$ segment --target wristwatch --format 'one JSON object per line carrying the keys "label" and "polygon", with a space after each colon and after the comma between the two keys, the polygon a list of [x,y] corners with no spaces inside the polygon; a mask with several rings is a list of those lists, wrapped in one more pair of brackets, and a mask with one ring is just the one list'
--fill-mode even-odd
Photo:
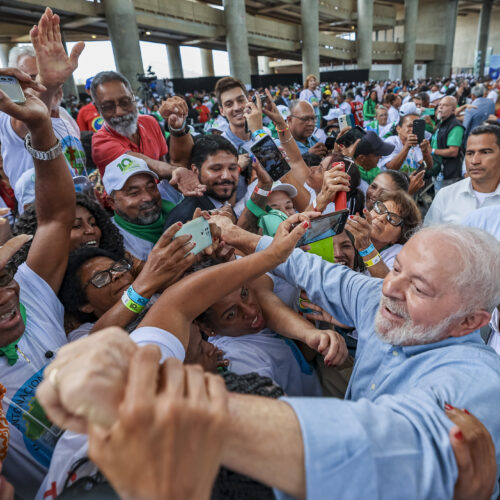
{"label": "wristwatch", "polygon": [[25,148],[35,160],[36,159],[46,161],[52,160],[56,158],[62,154],[62,148],[60,140],[58,138],[55,145],[47,151],[41,151],[34,149],[31,145],[31,134],[28,132],[25,137]]}

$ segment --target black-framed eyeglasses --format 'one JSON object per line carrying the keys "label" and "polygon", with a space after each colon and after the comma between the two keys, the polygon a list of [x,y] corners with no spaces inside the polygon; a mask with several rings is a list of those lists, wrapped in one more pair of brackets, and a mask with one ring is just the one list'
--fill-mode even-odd
{"label": "black-framed eyeglasses", "polygon": [[290,116],[291,116],[305,123],[308,122],[314,122],[317,120],[316,116],[308,116],[302,117],[295,115],[291,114]]}
{"label": "black-framed eyeglasses", "polygon": [[124,97],[119,99],[115,102],[105,102],[99,106],[100,110],[105,113],[115,113],[117,105],[124,110],[130,110],[137,101],[137,96],[131,97]]}
{"label": "black-framed eyeglasses", "polygon": [[374,209],[377,214],[382,215],[386,214],[386,218],[389,223],[394,226],[397,227],[403,224],[404,219],[399,215],[388,210],[384,203],[380,202],[381,201],[376,201],[374,205]]}
{"label": "black-framed eyeglasses", "polygon": [[104,287],[111,283],[113,273],[124,273],[130,271],[132,268],[132,263],[126,259],[122,259],[122,260],[115,262],[111,267],[106,270],[100,271],[93,275],[88,282],[83,286],[84,291],[90,284],[99,289]]}

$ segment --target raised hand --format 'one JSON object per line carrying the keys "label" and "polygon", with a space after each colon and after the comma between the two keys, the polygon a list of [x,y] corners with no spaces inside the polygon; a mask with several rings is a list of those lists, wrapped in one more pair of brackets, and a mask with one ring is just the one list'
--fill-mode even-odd
{"label": "raised hand", "polygon": [[356,250],[361,251],[367,248],[371,245],[372,217],[369,211],[363,208],[363,212],[366,218],[365,220],[357,214],[350,217],[346,223],[346,229],[356,238],[354,243]]}
{"label": "raised hand", "polygon": [[175,96],[162,102],[159,111],[160,115],[164,118],[167,123],[169,127],[176,129],[180,129],[183,125],[185,121],[188,114],[188,108],[186,102],[181,97]]}
{"label": "raised hand", "polygon": [[423,170],[417,173],[416,171],[409,175],[409,185],[408,194],[413,195],[425,185],[424,177],[425,173],[425,170]]}
{"label": "raised hand", "polygon": [[272,244],[266,249],[272,252],[278,263],[284,262],[293,251],[299,240],[310,226],[310,217],[314,217],[318,215],[313,213],[302,213],[298,214],[295,214],[280,224],[274,237]]}
{"label": "raised hand", "polygon": [[350,176],[344,171],[342,166],[337,165],[324,173],[322,188],[316,199],[316,208],[321,211],[325,210],[328,204],[334,200],[336,193],[342,191],[349,192],[350,188]]}
{"label": "raised hand", "polygon": [[169,183],[174,186],[186,197],[194,196],[198,197],[202,196],[206,190],[206,186],[200,183],[198,176],[193,171],[183,167],[177,167],[173,172]]}
{"label": "raised hand", "polygon": [[268,89],[266,87],[265,92],[267,97],[266,104],[262,110],[266,116],[267,116],[272,120],[274,124],[279,126],[279,128],[283,128],[286,124],[286,122],[281,113],[277,107]]}
{"label": "raised hand", "polygon": [[262,104],[259,96],[256,100],[256,105],[253,101],[248,101],[245,107],[244,112],[245,117],[247,121],[248,127],[252,133],[253,132],[262,129],[263,124],[262,119]]}
{"label": "raised hand", "polygon": [[53,88],[62,85],[71,75],[78,66],[78,60],[84,48],[85,44],[82,42],[77,43],[73,48],[70,55],[67,55],[63,45],[60,30],[60,19],[58,15],[53,13],[51,9],[47,7],[38,24],[33,27],[30,31],[30,36],[36,55],[39,79],[44,86]]}
{"label": "raised hand", "polygon": [[308,346],[321,354],[324,358],[325,366],[332,366],[341,365],[346,359],[348,355],[347,347],[344,338],[334,330],[321,330],[315,329],[307,333],[306,342]]}

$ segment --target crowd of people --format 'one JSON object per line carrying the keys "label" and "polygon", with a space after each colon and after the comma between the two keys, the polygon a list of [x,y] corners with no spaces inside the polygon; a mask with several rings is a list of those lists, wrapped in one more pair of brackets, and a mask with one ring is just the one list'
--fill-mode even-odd
{"label": "crowd of people", "polygon": [[[76,68],[85,44],[78,42],[68,56],[62,42],[58,16],[48,8],[30,32],[31,46],[14,47],[2,75],[16,78],[26,99],[16,103],[0,89],[1,198],[0,231],[0,499],[116,498],[140,500],[346,498],[483,500],[498,497],[500,453],[500,323],[500,82],[470,77],[338,84],[310,74],[302,84],[250,90],[232,76],[220,78],[212,91],[185,96],[171,95],[147,108],[136,97],[132,83],[116,71],[102,71],[86,80],[87,103],[78,109],[63,105],[62,85]],[[279,176],[256,146],[267,141],[269,150],[279,152]],[[337,221],[319,234],[310,233],[324,221]]]}

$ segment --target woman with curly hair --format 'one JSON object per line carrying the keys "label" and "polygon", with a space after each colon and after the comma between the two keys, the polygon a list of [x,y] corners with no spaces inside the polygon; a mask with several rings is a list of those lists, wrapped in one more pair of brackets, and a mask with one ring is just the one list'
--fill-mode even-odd
{"label": "woman with curly hair", "polygon": [[[123,244],[123,238],[116,227],[112,222],[105,210],[99,203],[80,193],[76,193],[76,203],[75,218],[71,232],[70,239],[71,243],[70,252],[81,247],[98,247],[112,252],[120,258],[124,256],[125,252]],[[37,228],[37,219],[34,205],[30,205],[18,219],[15,224],[13,230],[13,235],[28,234],[34,235]],[[25,244],[14,256],[12,261],[17,267],[25,261],[32,241]]]}

